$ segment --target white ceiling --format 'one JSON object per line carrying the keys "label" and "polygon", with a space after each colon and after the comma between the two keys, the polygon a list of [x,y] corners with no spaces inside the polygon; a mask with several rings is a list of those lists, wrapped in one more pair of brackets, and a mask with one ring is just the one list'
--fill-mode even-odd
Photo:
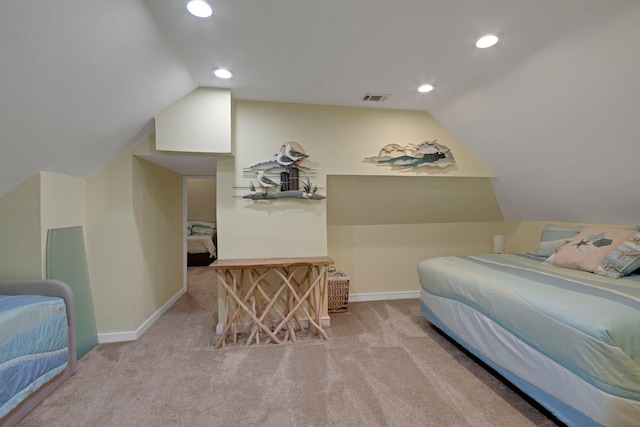
{"label": "white ceiling", "polygon": [[[327,0],[211,0],[216,13],[212,19],[196,19],[186,12],[183,0],[81,0],[48,1],[1,0],[0,13],[0,196],[39,170],[86,177],[153,130],[153,117],[198,86],[229,87],[235,99],[244,99],[421,110],[427,110],[499,175],[494,187],[506,218],[618,222],[639,222],[640,196],[622,197],[639,184],[636,120],[640,105],[638,42],[640,38],[640,3],[636,0]],[[477,37],[492,32],[502,38],[497,46],[483,51],[472,46]],[[387,101],[378,105],[360,101],[364,92],[391,94]],[[218,80],[209,73],[213,67],[229,67],[236,75],[229,81]],[[425,95],[415,90],[422,83],[432,83],[436,90]],[[613,172],[626,172],[612,179]]]}

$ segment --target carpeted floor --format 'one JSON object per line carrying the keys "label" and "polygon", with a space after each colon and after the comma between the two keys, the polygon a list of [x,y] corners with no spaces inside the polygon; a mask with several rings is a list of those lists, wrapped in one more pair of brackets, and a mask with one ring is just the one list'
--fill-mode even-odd
{"label": "carpeted floor", "polygon": [[437,332],[420,316],[418,300],[409,300],[351,303],[347,313],[332,315],[329,342],[308,336],[295,344],[213,348],[216,303],[212,272],[208,267],[190,267],[188,292],[136,342],[100,345],[79,361],[78,372],[23,420],[18,426],[319,426],[338,425],[361,426],[555,426],[557,422],[540,411]]}

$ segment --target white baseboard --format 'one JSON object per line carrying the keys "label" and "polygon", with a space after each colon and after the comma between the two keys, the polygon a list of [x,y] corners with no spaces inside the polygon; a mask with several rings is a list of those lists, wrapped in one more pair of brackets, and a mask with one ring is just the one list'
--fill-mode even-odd
{"label": "white baseboard", "polygon": [[134,331],[111,333],[98,334],[98,344],[119,342],[134,341],[143,335],[146,330],[158,320],[162,314],[163,314],[187,291],[184,287],[142,324],[138,329]]}
{"label": "white baseboard", "polygon": [[124,332],[110,333],[98,334],[98,344],[121,342],[133,341],[137,340],[138,336],[134,330],[130,332]]}
{"label": "white baseboard", "polygon": [[[163,306],[159,309],[136,330],[134,331],[98,334],[98,344],[108,343],[134,341],[144,334],[149,327],[154,323],[187,291],[183,288]],[[420,298],[420,291],[402,291],[400,292],[389,292],[375,293],[353,294],[349,295],[349,302],[358,302],[388,300]],[[322,317],[323,327],[330,327],[330,317]],[[220,335],[224,327],[221,323],[216,326],[216,334]],[[301,319],[305,328],[308,327],[308,319]]]}
{"label": "white baseboard", "polygon": [[420,298],[420,291],[401,291],[399,292],[388,292],[374,293],[352,294],[349,295],[349,302],[356,302],[373,301],[388,300],[407,299]]}

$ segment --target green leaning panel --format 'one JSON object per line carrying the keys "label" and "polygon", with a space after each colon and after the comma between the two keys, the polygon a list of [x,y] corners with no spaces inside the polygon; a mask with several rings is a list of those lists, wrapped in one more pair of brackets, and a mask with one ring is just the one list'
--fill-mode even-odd
{"label": "green leaning panel", "polygon": [[47,239],[46,266],[46,273],[47,279],[59,280],[67,284],[73,291],[76,311],[76,323],[77,359],[81,358],[98,344],[96,324],[84,241],[83,230],[81,226],[62,228],[48,230]]}

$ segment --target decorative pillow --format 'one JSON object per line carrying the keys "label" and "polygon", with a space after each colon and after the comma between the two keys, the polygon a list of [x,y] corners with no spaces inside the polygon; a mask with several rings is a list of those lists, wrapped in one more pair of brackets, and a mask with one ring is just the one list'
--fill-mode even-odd
{"label": "decorative pillow", "polygon": [[191,235],[198,236],[210,236],[214,234],[216,228],[215,223],[202,221],[188,221],[191,226]]}
{"label": "decorative pillow", "polygon": [[194,225],[198,225],[210,227],[215,229],[216,228],[216,224],[215,222],[203,221],[193,220],[189,220],[188,223],[189,224],[192,226]]}
{"label": "decorative pillow", "polygon": [[558,249],[577,235],[584,227],[559,226],[559,225],[548,224],[542,232],[540,238],[538,247],[534,253],[537,256],[548,257],[555,253]]}
{"label": "decorative pillow", "polygon": [[559,249],[557,253],[549,257],[545,262],[561,267],[591,272],[613,278],[618,278],[631,273],[640,267],[640,232],[626,228],[596,227],[587,227],[565,245]]}

